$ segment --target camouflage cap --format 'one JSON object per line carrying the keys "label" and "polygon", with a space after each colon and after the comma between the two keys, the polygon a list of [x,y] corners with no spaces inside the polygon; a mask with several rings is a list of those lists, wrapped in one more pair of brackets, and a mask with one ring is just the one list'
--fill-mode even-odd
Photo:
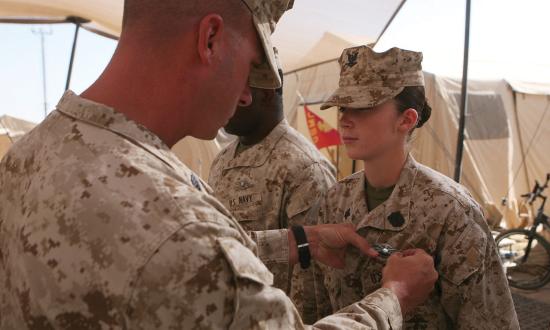
{"label": "camouflage cap", "polygon": [[276,25],[284,13],[293,7],[294,0],[242,0],[253,14],[253,20],[264,50],[266,56],[264,61],[261,65],[253,67],[250,73],[249,82],[251,87],[270,89],[275,89],[281,87],[282,83],[278,72],[277,59],[271,40],[271,35],[275,30]]}
{"label": "camouflage cap", "polygon": [[395,97],[407,86],[424,86],[424,81],[421,64],[423,57],[422,53],[397,48],[393,48],[381,53],[375,52],[372,48],[364,46],[345,49],[339,60],[341,69],[339,87],[329,99],[321,106],[323,110],[334,106],[361,109],[371,108]]}

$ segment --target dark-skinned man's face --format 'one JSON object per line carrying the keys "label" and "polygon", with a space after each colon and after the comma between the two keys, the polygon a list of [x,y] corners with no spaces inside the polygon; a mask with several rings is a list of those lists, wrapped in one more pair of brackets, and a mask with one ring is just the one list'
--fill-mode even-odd
{"label": "dark-skinned man's face", "polygon": [[229,134],[240,136],[246,136],[256,129],[258,125],[260,125],[263,116],[265,116],[266,107],[268,107],[267,101],[269,94],[274,91],[255,88],[252,88],[252,102],[250,106],[246,107],[238,107],[233,116],[224,128]]}

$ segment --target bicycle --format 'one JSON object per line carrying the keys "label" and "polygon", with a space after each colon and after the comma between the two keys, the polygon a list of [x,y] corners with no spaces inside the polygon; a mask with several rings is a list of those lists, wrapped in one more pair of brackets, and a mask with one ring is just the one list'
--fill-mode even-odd
{"label": "bicycle", "polygon": [[530,206],[538,199],[542,200],[539,207],[532,227],[528,229],[515,229],[507,230],[499,234],[495,239],[497,246],[510,286],[521,289],[530,290],[537,289],[550,282],[550,243],[536,231],[540,225],[550,231],[550,218],[544,214],[544,209],[547,197],[542,194],[548,186],[550,179],[550,172],[546,177],[546,183],[541,186],[537,180],[532,192],[520,196],[526,199]]}

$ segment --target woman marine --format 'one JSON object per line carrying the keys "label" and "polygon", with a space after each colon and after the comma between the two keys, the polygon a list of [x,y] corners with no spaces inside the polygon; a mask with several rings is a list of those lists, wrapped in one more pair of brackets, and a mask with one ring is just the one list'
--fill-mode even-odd
{"label": "woman marine", "polygon": [[346,267],[342,270],[316,266],[315,287],[318,317],[340,309],[378,289],[381,283],[385,252],[400,251],[417,248],[425,250],[434,257],[439,279],[428,301],[412,311],[403,311],[405,329],[518,329],[519,327],[511,296],[494,242],[479,205],[464,187],[432,169],[416,162],[409,152],[409,141],[414,130],[424,125],[430,117],[431,109],[426,100],[420,53],[396,48],[378,54],[367,46],[345,49],[340,59],[341,72],[339,88],[321,108],[339,107],[339,129],[349,157],[364,162],[364,169],[342,180],[332,187],[320,201],[317,223],[352,223],[371,245],[384,249],[378,258],[370,259],[353,250],[346,255]]}

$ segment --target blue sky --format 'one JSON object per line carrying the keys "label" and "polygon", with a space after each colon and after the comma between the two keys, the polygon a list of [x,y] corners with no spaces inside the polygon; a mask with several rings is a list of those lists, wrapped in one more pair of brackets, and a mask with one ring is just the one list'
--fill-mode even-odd
{"label": "blue sky", "polygon": [[[49,109],[53,109],[64,91],[74,31],[74,27],[68,24],[45,26],[0,24],[0,40],[3,46],[0,55],[0,115],[5,114],[35,122],[41,121],[44,117],[42,82],[42,67],[40,37],[32,33],[32,29],[51,30],[52,34],[45,37],[47,89],[47,98]],[[114,50],[116,45],[115,41],[95,35],[81,28],[79,35],[79,39],[73,71],[71,88],[79,93],[95,80],[107,63]]]}
{"label": "blue sky", "polygon": [[[546,17],[550,11],[550,0],[474,0],[472,9],[471,60],[470,77],[485,79],[507,78],[518,80],[550,83],[550,20]],[[46,37],[46,67],[49,109],[53,109],[64,90],[74,30],[74,26],[67,24],[47,26],[0,24],[0,115],[6,114],[35,122],[42,120],[44,116],[42,90],[42,75],[40,37],[32,33],[32,29],[42,29],[53,33]],[[459,77],[462,69],[462,63],[465,1],[457,0],[408,0],[401,12],[378,45],[379,50],[395,46],[424,52],[424,69],[438,74]],[[115,41],[98,36],[81,29],[73,73],[71,88],[78,93],[82,91],[97,78],[107,63],[116,46]]]}

